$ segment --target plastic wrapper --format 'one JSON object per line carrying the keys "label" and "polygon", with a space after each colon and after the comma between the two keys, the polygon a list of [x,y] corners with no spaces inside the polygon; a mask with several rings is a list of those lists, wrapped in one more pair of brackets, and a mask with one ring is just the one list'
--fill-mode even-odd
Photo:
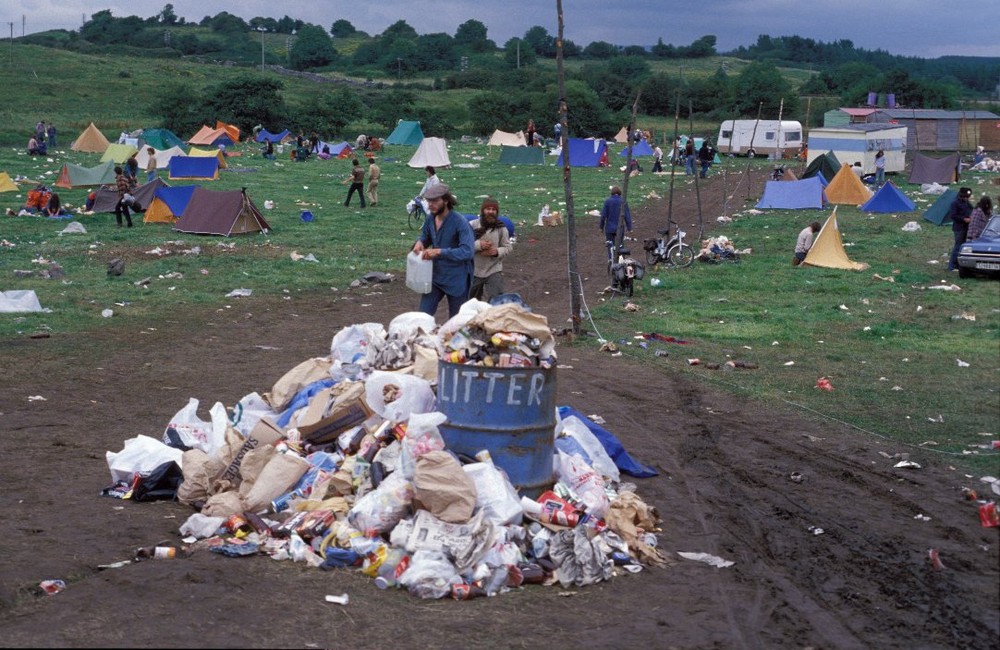
{"label": "plastic wrapper", "polygon": [[245,437],[249,435],[261,418],[266,417],[276,420],[280,414],[272,409],[269,405],[258,393],[254,392],[245,396],[234,406],[231,421],[232,425]]}
{"label": "plastic wrapper", "polygon": [[367,376],[386,337],[385,328],[379,323],[364,323],[343,327],[333,338],[331,344],[331,357],[330,376],[338,380],[348,379],[360,380]]}
{"label": "plastic wrapper", "polygon": [[179,531],[181,535],[186,537],[191,536],[200,539],[211,537],[216,533],[226,519],[222,517],[211,517],[201,513],[194,513],[181,525]]}
{"label": "plastic wrapper", "polygon": [[408,421],[413,414],[421,414],[434,411],[436,400],[431,384],[427,380],[416,376],[375,370],[365,382],[365,403],[382,418],[396,422]]}
{"label": "plastic wrapper", "polygon": [[348,520],[353,527],[361,531],[373,531],[379,533],[391,531],[410,510],[413,497],[413,487],[401,473],[397,472],[388,476],[378,487],[361,498],[348,513]]}
{"label": "plastic wrapper", "polygon": [[169,444],[171,430],[185,447],[192,448],[198,448],[210,455],[216,453],[225,441],[225,433],[229,423],[228,415],[224,406],[219,402],[215,403],[210,410],[211,421],[202,421],[197,414],[199,400],[190,398],[188,403],[173,416],[166,428],[164,435],[163,442]]}
{"label": "plastic wrapper", "polygon": [[148,436],[141,435],[126,440],[122,452],[106,452],[106,459],[113,481],[123,481],[131,483],[134,473],[144,474],[152,471],[163,463],[173,461],[182,467],[183,451],[168,446],[160,441]]}
{"label": "plastic wrapper", "polygon": [[431,550],[421,550],[414,553],[406,570],[399,578],[399,582],[408,589],[411,594],[425,599],[439,599],[451,594],[452,585],[463,583],[452,564],[443,552]]}
{"label": "plastic wrapper", "polygon": [[584,459],[602,476],[608,478],[615,483],[619,482],[620,478],[619,470],[600,442],[585,423],[575,416],[569,416],[561,421],[560,426],[557,427],[557,444],[560,437],[568,437],[576,441],[586,454]]}
{"label": "plastic wrapper", "polygon": [[477,493],[477,506],[483,510],[486,518],[498,525],[504,525],[521,522],[523,512],[518,494],[506,476],[491,462],[465,464],[462,469],[471,477],[475,484]]}
{"label": "plastic wrapper", "polygon": [[446,446],[437,426],[448,420],[446,416],[439,412],[421,414],[414,414],[410,417],[405,434],[401,441],[402,447],[400,457],[400,471],[408,480],[412,480],[414,474],[416,459],[420,456],[430,451],[443,450]]}

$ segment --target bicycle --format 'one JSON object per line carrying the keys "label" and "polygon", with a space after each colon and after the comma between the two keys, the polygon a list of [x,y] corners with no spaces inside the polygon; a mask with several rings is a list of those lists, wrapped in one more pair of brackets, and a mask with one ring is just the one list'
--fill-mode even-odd
{"label": "bicycle", "polygon": [[408,227],[412,230],[421,229],[429,214],[422,198],[418,196],[409,202],[406,207],[407,211],[407,219]]}
{"label": "bicycle", "polygon": [[[677,227],[677,223],[670,219],[667,229],[658,231],[659,237],[643,240],[643,247],[646,252],[646,263],[652,266],[664,262],[673,267],[682,268],[690,266],[696,256],[692,247],[683,241],[687,233]],[[675,227],[675,232],[673,236],[670,235],[671,226]]]}
{"label": "bicycle", "polygon": [[637,261],[630,256],[630,250],[623,243],[616,248],[614,240],[606,240],[606,246],[608,250],[608,272],[611,283],[612,293],[620,293],[628,297],[632,296],[634,292],[634,281],[644,278],[644,267]]}

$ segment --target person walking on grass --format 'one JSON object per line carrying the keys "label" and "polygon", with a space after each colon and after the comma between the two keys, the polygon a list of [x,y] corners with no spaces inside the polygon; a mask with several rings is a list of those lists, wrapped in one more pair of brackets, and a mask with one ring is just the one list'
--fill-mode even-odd
{"label": "person walking on grass", "polygon": [[369,166],[367,192],[367,196],[372,207],[378,206],[378,189],[381,173],[379,166],[377,165],[374,156],[369,159]]}
{"label": "person walking on grass", "polygon": [[146,152],[148,157],[146,165],[147,179],[147,183],[153,181],[157,176],[157,162],[155,154],[155,149],[152,147],[147,147]]}
{"label": "person walking on grass", "polygon": [[123,223],[122,220],[123,214],[127,223],[127,227],[132,228],[133,224],[129,210],[129,200],[125,197],[131,197],[130,193],[132,185],[120,166],[114,167],[115,179],[115,185],[119,197],[114,210],[118,228],[122,227]]}
{"label": "person walking on grass", "polygon": [[351,183],[344,205],[348,208],[355,192],[357,192],[363,210],[366,206],[364,191],[364,184],[365,170],[361,167],[358,158],[352,159],[352,166],[350,176],[344,180],[343,184]]}

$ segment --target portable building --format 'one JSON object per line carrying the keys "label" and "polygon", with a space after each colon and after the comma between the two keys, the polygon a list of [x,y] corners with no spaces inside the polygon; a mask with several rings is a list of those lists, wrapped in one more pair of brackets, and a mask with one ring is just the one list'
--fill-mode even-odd
{"label": "portable building", "polygon": [[807,163],[811,163],[826,152],[832,152],[841,164],[851,165],[855,162],[861,162],[864,174],[875,173],[875,155],[880,150],[884,151],[886,161],[885,172],[900,172],[905,169],[907,144],[907,126],[898,125],[870,123],[823,127],[812,129],[809,133],[808,144],[809,150]]}
{"label": "portable building", "polygon": [[722,122],[718,133],[716,150],[722,153],[743,154],[751,157],[772,154],[778,151],[793,155],[797,153],[803,142],[803,130],[800,122],[787,120],[754,120],[727,120]]}

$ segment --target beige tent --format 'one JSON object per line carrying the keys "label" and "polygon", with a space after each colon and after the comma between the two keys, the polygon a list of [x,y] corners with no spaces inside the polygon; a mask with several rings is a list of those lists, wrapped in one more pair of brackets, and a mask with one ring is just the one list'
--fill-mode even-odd
{"label": "beige tent", "polygon": [[191,147],[188,153],[189,156],[200,157],[216,157],[219,161],[219,168],[223,169],[227,168],[226,157],[221,150],[217,149],[207,150]]}
{"label": "beige tent", "polygon": [[629,141],[628,131],[627,128],[623,126],[619,132],[614,136],[614,142],[623,144]]}
{"label": "beige tent", "polygon": [[[807,254],[803,264],[818,267],[861,271],[869,268],[869,264],[853,262],[849,259],[844,249],[836,217],[836,205],[833,211],[823,226],[816,238],[812,247]],[[848,168],[848,173],[853,174]]]}
{"label": "beige tent", "polygon": [[17,185],[11,178],[7,172],[0,172],[0,193],[4,192],[17,191],[19,189]]}
{"label": "beige tent", "polygon": [[[168,168],[170,159],[174,156],[183,156],[187,155],[181,147],[175,146],[165,150],[154,149],[157,169],[164,169]],[[139,153],[137,157],[140,170],[145,170],[149,159],[149,155],[145,146]]]}
{"label": "beige tent", "polygon": [[438,168],[450,167],[451,165],[447,150],[447,144],[445,139],[434,137],[425,137],[421,142],[414,155],[407,164],[412,168],[422,168],[429,165]]}
{"label": "beige tent", "polygon": [[527,146],[526,137],[523,131],[516,133],[505,132],[500,130],[495,130],[492,135],[488,143],[489,146]]}
{"label": "beige tent", "polygon": [[137,151],[137,147],[127,144],[109,144],[99,162],[113,161],[117,164],[122,164]]}
{"label": "beige tent", "polygon": [[104,153],[107,149],[110,143],[100,130],[91,122],[89,125],[71,145],[71,150],[79,152]]}
{"label": "beige tent", "polygon": [[862,205],[872,197],[872,192],[867,188],[848,165],[843,165],[825,189],[827,200],[831,204]]}
{"label": "beige tent", "polygon": [[786,181],[794,181],[798,179],[793,171],[789,168],[785,168],[782,174],[782,178],[779,180]]}

